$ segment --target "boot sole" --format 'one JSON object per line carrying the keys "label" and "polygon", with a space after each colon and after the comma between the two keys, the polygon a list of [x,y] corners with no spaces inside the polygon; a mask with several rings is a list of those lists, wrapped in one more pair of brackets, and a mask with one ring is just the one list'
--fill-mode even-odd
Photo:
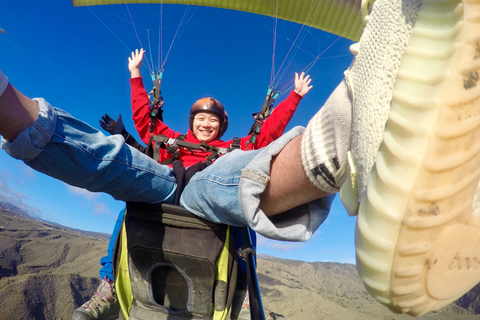
{"label": "boot sole", "polygon": [[356,250],[358,271],[368,291],[394,312],[419,316],[433,310],[437,310],[458,299],[480,281],[480,203],[476,205],[480,187],[480,83],[478,71],[480,67],[480,0],[455,1],[451,0],[428,0],[423,3],[397,75],[389,117],[374,168],[370,175],[366,194],[361,200],[356,229]]}

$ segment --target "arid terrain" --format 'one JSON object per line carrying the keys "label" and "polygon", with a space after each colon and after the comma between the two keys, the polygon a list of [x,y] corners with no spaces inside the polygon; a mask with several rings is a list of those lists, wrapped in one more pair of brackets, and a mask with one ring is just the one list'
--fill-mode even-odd
{"label": "arid terrain", "polygon": [[[105,254],[109,235],[84,232],[33,219],[11,205],[0,203],[0,319],[42,320],[47,319],[71,319],[71,313],[94,293],[99,281],[98,270],[100,257]],[[380,319],[384,320],[403,319],[415,319],[411,316],[394,314],[372,298],[366,291],[358,275],[354,265],[335,263],[310,263],[264,256],[258,256],[258,276],[264,305],[267,309],[282,314],[289,320],[327,319],[331,320]],[[445,320],[450,319],[480,319],[479,285],[458,301],[437,312],[430,313],[416,319]]]}

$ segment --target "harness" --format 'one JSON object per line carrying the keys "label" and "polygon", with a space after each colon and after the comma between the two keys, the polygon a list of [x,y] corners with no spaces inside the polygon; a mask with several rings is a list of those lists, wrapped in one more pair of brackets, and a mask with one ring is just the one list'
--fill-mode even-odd
{"label": "harness", "polygon": [[127,202],[127,207],[122,227],[115,247],[114,264],[116,293],[125,319],[134,320],[192,320],[226,320],[228,312],[232,303],[236,285],[237,269],[234,246],[230,228],[226,225],[215,224],[195,216],[182,207],[166,204],[154,204]]}
{"label": "harness", "polygon": [[[176,138],[170,138],[164,135],[151,136],[148,146],[148,153],[157,163],[160,159],[160,148],[165,149],[172,157],[161,162],[161,164],[168,165],[172,165],[173,172],[177,182],[177,191],[175,197],[175,204],[179,204],[179,199],[182,192],[186,185],[194,174],[204,169],[213,163],[216,159],[225,154],[241,147],[240,142],[240,138],[237,137],[233,138],[233,143],[227,148],[219,148],[213,145],[210,145],[204,141],[200,143],[196,143],[184,141],[186,135],[181,135]],[[210,152],[210,155],[204,161],[200,161],[186,169],[184,165],[180,160],[180,151],[192,152],[199,151]]]}
{"label": "harness", "polygon": [[250,131],[251,136],[249,140],[246,142],[247,147],[249,144],[255,145],[257,137],[260,133],[261,128],[266,118],[270,115],[273,110],[273,104],[275,100],[280,94],[280,92],[276,92],[271,86],[269,86],[265,100],[263,104],[260,112],[256,114],[257,116],[254,123],[251,128]]}

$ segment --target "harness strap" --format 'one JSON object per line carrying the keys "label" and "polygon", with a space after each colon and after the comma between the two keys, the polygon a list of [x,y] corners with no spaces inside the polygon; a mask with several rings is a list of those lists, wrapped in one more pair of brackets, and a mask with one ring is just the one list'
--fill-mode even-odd
{"label": "harness strap", "polygon": [[185,177],[186,171],[184,166],[182,162],[178,160],[175,160],[172,164],[172,168],[177,184],[177,190],[176,190],[174,203],[175,205],[179,205],[180,197],[182,192],[186,185],[185,181]]}
{"label": "harness strap", "polygon": [[156,78],[152,71],[151,76],[154,85],[152,89],[148,94],[149,100],[153,94],[153,99],[151,103],[150,110],[150,116],[149,133],[153,133],[154,128],[155,124],[155,120],[158,119],[163,122],[163,110],[162,108],[164,103],[163,98],[161,95],[161,85],[163,74],[163,70],[160,70],[156,76]]}
{"label": "harness strap", "polygon": [[229,148],[218,148],[214,146],[209,145],[203,141],[200,144],[186,141],[184,141],[185,137],[186,136],[182,135],[176,138],[169,138],[163,135],[154,135],[156,136],[151,136],[149,144],[149,149],[153,149],[153,158],[158,162],[160,158],[160,148],[166,149],[168,153],[172,154],[172,158],[166,160],[160,163],[163,164],[170,164],[179,159],[179,149],[194,152],[192,151],[199,150],[208,152],[212,152],[206,159],[212,162],[219,157],[227,153],[233,149]]}
{"label": "harness strap", "polygon": [[254,123],[251,128],[249,134],[251,134],[250,139],[246,143],[247,147],[250,144],[255,145],[257,137],[260,133],[261,128],[265,120],[269,115],[269,114],[273,109],[273,104],[275,100],[279,95],[272,87],[269,87],[267,93],[265,100],[263,104],[260,112],[256,114],[256,118]]}
{"label": "harness strap", "polygon": [[237,149],[241,149],[241,138],[235,137],[232,139],[233,141],[229,148],[228,147],[229,151],[228,149],[229,152],[234,150]]}
{"label": "harness strap", "polygon": [[[148,148],[149,153],[153,154],[153,158],[157,161],[159,161],[160,155],[160,148],[166,149],[169,154],[172,154],[172,157],[160,163],[167,165],[172,164],[173,172],[177,182],[177,191],[175,197],[174,203],[178,205],[179,203],[181,193],[192,177],[195,173],[204,169],[213,163],[215,159],[230,151],[240,148],[240,138],[234,137],[232,145],[228,148],[219,148],[208,145],[204,140],[200,144],[184,141],[186,135],[181,135],[176,138],[169,138],[163,135],[158,135],[154,136],[151,136]],[[210,151],[210,154],[204,162],[200,161],[193,165],[185,169],[184,164],[179,160],[180,154],[179,149],[188,150],[197,150]]]}

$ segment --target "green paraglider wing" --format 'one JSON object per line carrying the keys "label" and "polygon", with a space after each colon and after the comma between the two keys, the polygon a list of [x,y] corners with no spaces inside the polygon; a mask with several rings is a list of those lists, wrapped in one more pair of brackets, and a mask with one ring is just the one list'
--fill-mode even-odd
{"label": "green paraglider wing", "polygon": [[271,16],[305,25],[331,33],[357,42],[363,30],[362,16],[361,11],[361,0],[72,0],[73,6],[86,6],[116,4],[135,3],[154,3],[195,5],[221,8],[242,11],[264,15]]}

